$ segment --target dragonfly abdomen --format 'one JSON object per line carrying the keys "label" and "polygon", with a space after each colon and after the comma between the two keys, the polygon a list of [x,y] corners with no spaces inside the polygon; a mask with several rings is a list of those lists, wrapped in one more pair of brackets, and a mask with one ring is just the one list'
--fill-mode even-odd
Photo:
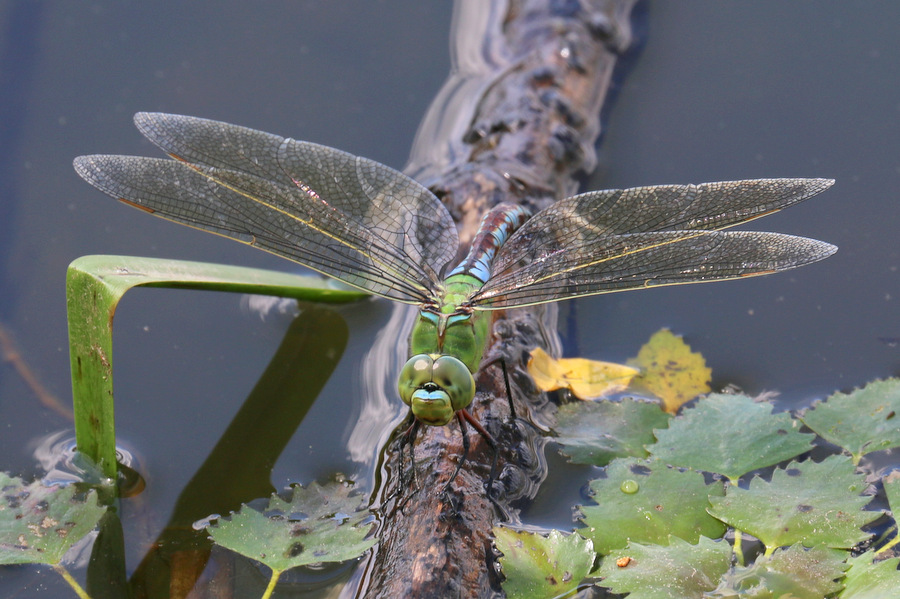
{"label": "dragonfly abdomen", "polygon": [[449,273],[448,277],[460,274],[467,274],[476,278],[483,284],[487,282],[491,275],[491,267],[499,249],[506,241],[531,215],[530,211],[524,207],[508,203],[501,203],[496,206],[484,216],[466,257]]}

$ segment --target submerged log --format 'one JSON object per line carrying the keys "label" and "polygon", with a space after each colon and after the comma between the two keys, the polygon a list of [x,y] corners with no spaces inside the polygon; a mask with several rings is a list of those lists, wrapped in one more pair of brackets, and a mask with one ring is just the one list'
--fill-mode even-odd
{"label": "submerged log", "polygon": [[[407,172],[427,185],[443,200],[459,224],[462,244],[466,249],[483,214],[500,201],[516,201],[536,211],[576,191],[575,175],[592,170],[595,163],[594,145],[600,132],[600,114],[618,55],[631,43],[629,17],[635,0],[512,0],[490,3],[479,0],[459,0],[454,18],[454,71],[424,121]],[[498,480],[494,482],[494,504],[485,491],[493,453],[482,437],[469,429],[470,450],[467,461],[445,496],[440,492],[454,472],[463,450],[459,426],[423,427],[414,446],[416,481],[412,484],[400,474],[410,461],[400,464],[399,429],[385,455],[376,502],[379,507],[379,546],[366,565],[358,595],[371,598],[421,597],[489,597],[501,595],[491,529],[498,521],[517,521],[517,505],[533,497],[543,477],[541,406],[544,399],[523,369],[528,351],[535,347],[559,348],[554,306],[497,312],[491,342],[477,378],[478,392],[470,410],[496,440],[499,447]],[[511,418],[500,360],[508,367],[516,418]]]}

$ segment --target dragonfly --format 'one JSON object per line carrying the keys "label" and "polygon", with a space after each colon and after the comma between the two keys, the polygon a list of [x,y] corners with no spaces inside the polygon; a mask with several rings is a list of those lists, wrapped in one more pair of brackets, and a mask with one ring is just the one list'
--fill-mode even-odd
{"label": "dragonfly", "polygon": [[133,117],[138,130],[171,158],[100,155],[76,157],[74,170],[90,184],[125,203],[162,218],[227,237],[293,261],[384,299],[418,306],[419,311],[409,339],[409,359],[398,374],[398,393],[413,415],[413,425],[443,426],[456,417],[464,434],[467,421],[490,442],[490,436],[467,410],[475,395],[475,379],[489,335],[492,311],[557,301],[596,294],[687,283],[719,281],[773,273],[816,262],[836,252],[836,246],[817,240],[771,232],[722,231],[800,202],[829,188],[834,180],[793,178],[749,180],[594,191],[562,199],[534,215],[514,204],[501,203],[486,214],[464,259],[455,265],[460,239],[450,212],[427,187],[388,166],[329,147],[197,117],[141,112]]}

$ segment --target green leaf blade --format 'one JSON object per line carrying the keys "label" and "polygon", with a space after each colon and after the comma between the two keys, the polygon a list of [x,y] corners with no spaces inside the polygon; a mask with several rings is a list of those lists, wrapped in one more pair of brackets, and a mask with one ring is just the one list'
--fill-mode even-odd
{"label": "green leaf blade", "polygon": [[854,457],[855,464],[864,454],[900,446],[900,378],[871,382],[862,389],[857,389],[848,394],[835,393],[824,402],[820,402],[801,416],[801,420],[810,428],[828,441],[845,449]]}
{"label": "green leaf blade", "polygon": [[107,509],[98,505],[97,492],[91,489],[85,496],[73,485],[61,486],[45,486],[39,480],[26,485],[21,479],[0,473],[0,564],[24,564],[29,563],[58,564],[69,549],[95,528]]}
{"label": "green leaf blade", "polygon": [[564,534],[555,530],[545,535],[503,527],[494,527],[495,544],[503,555],[499,560],[506,579],[501,585],[509,599],[537,599],[558,597],[576,589],[578,585],[589,573],[595,557],[591,542],[575,534]]}
{"label": "green leaf blade", "polygon": [[720,577],[729,569],[731,558],[731,546],[724,541],[714,541],[702,536],[696,545],[674,537],[667,546],[632,544],[625,548],[616,550],[603,560],[598,572],[603,578],[598,586],[608,588],[615,593],[629,593],[629,599],[699,599],[717,587]]}
{"label": "green leaf blade", "polygon": [[626,398],[619,402],[606,401],[594,402],[576,402],[561,406],[557,415],[557,442],[562,445],[562,453],[568,456],[573,463],[604,466],[615,458],[632,456],[644,458],[649,454],[643,446],[654,443],[653,429],[666,428],[671,417],[658,404]]}
{"label": "green leaf blade", "polygon": [[734,481],[748,472],[790,459],[810,449],[814,435],[799,432],[800,423],[786,413],[772,414],[772,405],[766,402],[755,402],[752,398],[742,395],[713,394],[698,401],[696,406],[683,412],[680,417],[672,421],[667,429],[656,432],[657,443],[648,447],[651,455],[672,465],[721,474]]}
{"label": "green leaf blade", "polygon": [[848,566],[845,561],[848,555],[846,551],[830,549],[820,546],[808,549],[800,545],[794,545],[785,549],[776,550],[773,554],[759,557],[752,565],[745,567],[738,567],[727,574],[713,596],[718,597],[789,597],[795,599],[820,599],[840,591],[843,586],[839,580]]}
{"label": "green leaf blade", "polygon": [[721,522],[709,515],[710,496],[724,496],[724,487],[720,484],[707,485],[702,474],[691,471],[679,471],[657,461],[643,462],[631,458],[614,460],[607,469],[607,478],[592,480],[590,486],[593,495],[597,497],[598,505],[580,507],[582,521],[587,527],[577,532],[592,540],[596,551],[602,555],[626,546],[628,542],[666,544],[671,535],[694,543],[701,537],[719,538],[725,533],[725,527]]}
{"label": "green leaf blade", "polygon": [[724,497],[710,497],[713,506],[708,512],[729,525],[757,537],[770,551],[777,547],[802,543],[808,547],[820,544],[833,548],[850,548],[870,537],[860,528],[880,517],[881,512],[861,510],[871,499],[860,495],[866,487],[864,475],[856,473],[848,456],[834,455],[818,463],[811,460],[799,463],[793,462],[784,469],[775,469],[770,483],[755,476],[747,489],[730,486]]}
{"label": "green leaf blade", "polygon": [[287,502],[276,496],[272,498],[265,514],[245,506],[228,520],[209,525],[208,530],[214,542],[236,552],[261,562],[277,573],[294,567],[325,562],[340,562],[357,558],[374,545],[376,540],[367,537],[372,527],[364,522],[370,515],[365,511],[357,511],[359,500],[350,496],[350,486],[340,483],[330,483],[323,486],[313,483],[305,488],[298,485],[293,487],[291,500]]}
{"label": "green leaf blade", "polygon": [[874,552],[869,551],[849,560],[850,567],[846,574],[844,581],[845,588],[840,595],[841,599],[880,599],[893,596],[900,587],[900,573],[897,569],[900,558],[893,558],[876,562]]}

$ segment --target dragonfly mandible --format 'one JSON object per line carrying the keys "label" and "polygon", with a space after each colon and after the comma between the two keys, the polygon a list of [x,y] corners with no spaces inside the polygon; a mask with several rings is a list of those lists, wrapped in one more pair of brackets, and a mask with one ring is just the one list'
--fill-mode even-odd
{"label": "dragonfly mandible", "polygon": [[487,213],[467,257],[453,268],[459,245],[458,231],[447,209],[430,190],[404,174],[379,163],[324,146],[286,138],[217,121],[158,113],[137,113],[134,120],[140,132],[175,160],[113,155],[81,156],[73,162],[79,176],[110,196],[162,218],[231,238],[296,262],[375,295],[420,307],[409,342],[410,358],[400,372],[397,390],[419,423],[444,426],[455,416],[477,425],[466,410],[475,395],[475,378],[490,330],[490,310],[518,307],[596,294],[674,284],[723,280],[773,273],[818,261],[834,253],[837,247],[821,241],[776,233],[721,231],[792,205],[831,187],[832,179],[768,179],[595,191],[566,198],[531,216],[522,208],[504,203]]}

